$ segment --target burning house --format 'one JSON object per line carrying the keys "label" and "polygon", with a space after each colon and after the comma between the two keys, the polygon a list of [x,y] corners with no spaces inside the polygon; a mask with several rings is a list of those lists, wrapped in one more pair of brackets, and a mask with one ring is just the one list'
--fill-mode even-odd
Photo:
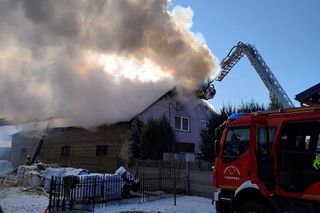
{"label": "burning house", "polygon": [[[38,159],[46,163],[57,163],[61,165],[87,169],[98,172],[107,172],[114,171],[118,166],[118,160],[128,160],[129,134],[133,118],[129,120],[110,125],[102,125],[92,130],[76,127],[57,127],[47,129],[43,146],[39,153]],[[174,90],[171,90],[138,114],[143,121],[147,121],[152,118],[157,119],[165,116],[174,130],[176,137],[176,152],[187,152],[198,153],[201,140],[200,135],[200,129],[205,123],[212,110],[204,101],[197,99],[185,103],[180,101]],[[41,138],[31,136],[39,134],[39,132],[34,132],[30,132],[18,133],[13,135],[12,148],[12,161],[14,166],[21,164],[27,155],[32,155],[38,144]]]}

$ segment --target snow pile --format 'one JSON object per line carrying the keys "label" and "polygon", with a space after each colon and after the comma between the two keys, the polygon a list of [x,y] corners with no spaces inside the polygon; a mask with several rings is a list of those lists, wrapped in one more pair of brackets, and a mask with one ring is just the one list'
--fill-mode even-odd
{"label": "snow pile", "polygon": [[0,177],[2,176],[6,176],[12,173],[14,169],[12,166],[11,162],[6,160],[0,160]]}

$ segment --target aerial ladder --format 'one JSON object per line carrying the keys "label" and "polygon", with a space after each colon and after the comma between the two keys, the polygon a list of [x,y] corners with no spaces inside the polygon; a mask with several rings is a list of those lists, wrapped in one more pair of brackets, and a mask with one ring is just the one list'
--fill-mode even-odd
{"label": "aerial ladder", "polygon": [[[232,48],[226,57],[222,60],[220,64],[221,68],[221,72],[219,74],[214,80],[218,81],[222,81],[224,78],[237,63],[245,54],[249,60],[251,64],[255,69],[263,82],[269,91],[271,100],[282,105],[285,108],[290,108],[294,107],[294,105],[270,69],[267,64],[254,46],[250,44],[246,44],[238,41],[238,44]],[[213,81],[209,82],[212,83]]]}

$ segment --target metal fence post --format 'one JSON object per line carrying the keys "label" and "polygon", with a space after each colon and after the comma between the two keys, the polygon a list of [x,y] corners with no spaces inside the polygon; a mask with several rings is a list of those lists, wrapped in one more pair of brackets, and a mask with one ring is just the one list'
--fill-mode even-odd
{"label": "metal fence post", "polygon": [[[65,189],[66,187],[64,184],[64,187],[62,189],[63,191],[61,196],[62,200],[62,211],[65,211],[65,205],[66,207],[65,199],[66,191],[69,191]],[[69,187],[69,186],[70,185],[66,186]],[[63,183],[65,184],[67,183]],[[68,182],[67,184],[69,184]]]}
{"label": "metal fence post", "polygon": [[96,196],[96,184],[97,186],[96,182],[96,178],[94,178],[93,189],[94,187],[93,200],[93,207],[92,205],[93,212],[95,208]]}
{"label": "metal fence post", "polygon": [[159,186],[158,184],[159,188],[159,191],[163,190],[162,189],[162,167],[160,159],[159,161],[159,172],[158,176],[159,180]]}
{"label": "metal fence post", "polygon": [[[58,206],[57,204],[58,209],[62,206],[59,204],[61,204],[60,200],[61,201],[60,199],[61,189],[62,180],[61,179],[57,179],[59,180],[58,189],[58,193],[57,191],[58,196],[57,200]],[[56,190],[55,191],[56,193]]]}
{"label": "metal fence post", "polygon": [[143,197],[142,201],[144,202],[145,190],[145,175],[143,172],[142,177],[142,199]]}
{"label": "metal fence post", "polygon": [[105,187],[104,183],[105,185],[105,176],[101,176],[103,177],[100,177],[100,182],[101,180],[100,185],[101,183],[100,188],[100,194],[102,205],[103,206],[105,206],[106,201],[105,197],[105,193],[104,191]]}
{"label": "metal fence post", "polygon": [[58,209],[58,205],[56,203],[56,189],[57,187],[56,182],[57,178],[53,177],[52,194],[53,193],[54,193],[53,200],[53,211],[55,207],[56,209],[57,211]]}
{"label": "metal fence post", "polygon": [[176,169],[175,166],[176,168],[175,162],[174,160],[173,164],[174,168],[174,206],[176,206]]}
{"label": "metal fence post", "polygon": [[186,161],[186,180],[187,184],[186,189],[187,194],[189,194],[190,190],[190,182],[189,177],[190,179],[189,172],[189,163],[190,162]]}
{"label": "metal fence post", "polygon": [[52,207],[52,202],[53,188],[53,182],[54,178],[55,177],[51,176],[50,184],[49,197],[49,203],[48,208],[50,212]]}
{"label": "metal fence post", "polygon": [[135,159],[135,164],[136,170],[136,174],[137,176],[139,172],[138,165],[138,161],[139,160]]}

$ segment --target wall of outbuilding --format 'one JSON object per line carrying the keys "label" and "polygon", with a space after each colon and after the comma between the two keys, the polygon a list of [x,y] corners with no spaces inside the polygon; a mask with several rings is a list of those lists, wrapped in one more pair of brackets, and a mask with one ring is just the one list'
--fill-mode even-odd
{"label": "wall of outbuilding", "polygon": [[[129,135],[130,123],[122,123],[114,125],[100,127],[93,130],[87,130],[79,128],[56,128],[51,130],[48,137],[46,138],[44,146],[44,163],[57,163],[60,165],[64,166],[88,169],[91,172],[104,172],[113,173],[118,167],[118,163],[119,159],[123,158],[125,159],[127,155],[128,139]],[[97,155],[97,146],[107,146],[107,153],[104,155]],[[69,155],[63,156],[61,152],[62,147],[69,146]]]}
{"label": "wall of outbuilding", "polygon": [[[29,133],[31,134],[18,133],[13,135],[12,138],[10,160],[12,163],[13,167],[17,168],[19,165],[23,165],[25,163],[27,155],[31,156],[34,151],[34,150],[40,139],[37,137],[32,137],[32,132]],[[42,159],[43,156],[41,152],[40,155],[38,159]]]}

